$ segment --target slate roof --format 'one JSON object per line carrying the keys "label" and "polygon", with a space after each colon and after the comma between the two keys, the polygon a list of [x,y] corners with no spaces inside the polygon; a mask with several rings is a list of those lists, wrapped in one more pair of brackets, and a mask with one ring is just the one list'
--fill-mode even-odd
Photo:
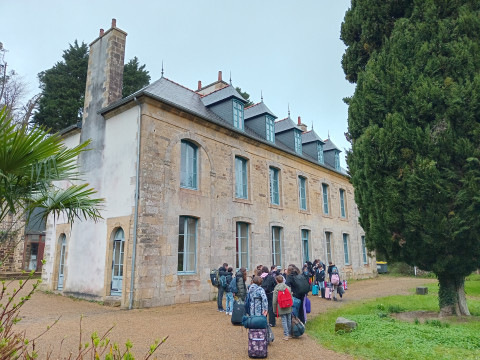
{"label": "slate roof", "polygon": [[246,101],[236,90],[232,85],[223,88],[215,91],[202,97],[202,101],[206,107],[207,106],[212,105],[219,102],[233,97],[243,102],[244,103],[246,103]]}
{"label": "slate roof", "polygon": [[296,128],[297,129],[301,131],[301,129],[296,126],[293,120],[289,117],[286,118],[275,122],[275,132],[276,134],[279,133]]}
{"label": "slate roof", "polygon": [[313,130],[310,131],[302,133],[302,144],[310,143],[311,142],[318,141],[322,143],[322,144],[326,143],[316,134],[317,133]]}
{"label": "slate roof", "polygon": [[275,118],[277,118],[269,108],[265,105],[263,101],[261,102],[253,105],[249,107],[244,109],[244,116],[245,120],[251,118],[261,115],[266,114],[270,115]]}
{"label": "slate roof", "polygon": [[337,151],[342,152],[330,139],[326,139],[325,141],[324,148],[323,147],[324,152],[326,151],[335,150],[339,150]]}
{"label": "slate roof", "polygon": [[[339,172],[327,164],[320,165],[316,159],[304,153],[300,155],[280,141],[276,139],[274,144],[260,136],[246,125],[244,131],[236,128],[231,124],[221,118],[208,108],[203,101],[207,96],[201,96],[194,91],[164,77],[158,80],[133,94],[110,105],[98,111],[102,115],[114,109],[139,97],[144,95],[160,101],[197,116],[205,120],[219,125],[268,145],[279,149],[298,157],[303,158],[311,162],[337,172]],[[284,131],[293,128],[298,128],[290,118],[275,122],[276,133],[278,133],[277,128],[280,126]],[[225,88],[217,91],[219,92],[228,88]],[[231,85],[229,87],[235,90]]]}

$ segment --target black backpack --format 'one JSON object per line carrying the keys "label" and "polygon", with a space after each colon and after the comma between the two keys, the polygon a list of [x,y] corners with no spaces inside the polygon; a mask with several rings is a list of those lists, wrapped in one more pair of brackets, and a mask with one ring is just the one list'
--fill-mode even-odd
{"label": "black backpack", "polygon": [[293,280],[295,290],[295,294],[299,296],[303,296],[307,294],[310,290],[310,286],[309,282],[306,277],[302,274],[297,274],[299,275],[294,275]]}
{"label": "black backpack", "polygon": [[269,274],[263,279],[262,283],[262,287],[265,291],[266,294],[269,294],[273,292],[276,285],[276,282],[274,276]]}

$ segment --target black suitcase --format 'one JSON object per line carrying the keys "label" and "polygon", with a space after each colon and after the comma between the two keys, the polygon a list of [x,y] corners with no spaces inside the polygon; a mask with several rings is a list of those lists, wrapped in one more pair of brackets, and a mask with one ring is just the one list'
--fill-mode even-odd
{"label": "black suitcase", "polygon": [[234,301],[233,305],[233,309],[231,317],[231,321],[233,325],[241,325],[243,316],[245,313],[245,305],[243,301],[239,300],[238,302]]}

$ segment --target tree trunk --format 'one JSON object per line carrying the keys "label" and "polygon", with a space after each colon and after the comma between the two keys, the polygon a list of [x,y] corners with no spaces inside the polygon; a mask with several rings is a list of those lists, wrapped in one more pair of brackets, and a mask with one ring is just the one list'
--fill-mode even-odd
{"label": "tree trunk", "polygon": [[456,277],[449,274],[447,275],[438,275],[439,285],[439,298],[440,316],[461,315],[470,315],[467,305],[464,287],[465,277]]}

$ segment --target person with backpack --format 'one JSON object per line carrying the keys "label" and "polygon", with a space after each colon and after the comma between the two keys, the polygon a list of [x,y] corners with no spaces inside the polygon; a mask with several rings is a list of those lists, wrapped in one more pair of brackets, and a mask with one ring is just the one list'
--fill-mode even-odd
{"label": "person with backpack", "polygon": [[329,265],[327,271],[329,278],[329,282],[331,282],[332,270],[332,269],[337,266],[331,262],[333,261],[329,261]]}
{"label": "person with backpack", "polygon": [[[262,278],[259,276],[253,276],[252,283],[249,288],[247,296],[249,297],[249,301],[246,302],[250,304],[249,315],[252,316],[261,316],[259,315],[267,316],[268,310],[268,302],[267,297],[264,290],[261,286],[262,282]],[[259,302],[258,298],[262,299]]]}
{"label": "person with backpack", "polygon": [[298,267],[293,264],[290,264],[287,269],[287,276],[285,284],[291,288],[292,292],[292,296],[300,300],[298,315],[299,320],[303,323],[305,323],[304,302],[304,296],[308,293],[309,289],[309,284],[307,279],[298,268]]}
{"label": "person with backpack", "polygon": [[335,301],[339,300],[336,297],[338,287],[340,284],[340,278],[338,268],[335,266],[333,266],[331,270],[331,280],[332,288],[331,293],[332,291],[331,298]]}
{"label": "person with backpack", "polygon": [[273,295],[273,291],[276,285],[276,279],[275,281],[276,272],[269,272],[268,267],[264,266],[262,269],[262,275],[261,273],[262,281],[262,285],[261,285],[265,292],[267,297],[268,303],[268,321],[271,327],[276,327],[276,316],[273,309],[272,303]]}
{"label": "person with backpack", "polygon": [[325,271],[322,265],[319,265],[318,269],[317,267],[316,275],[315,280],[316,278],[316,283],[318,284],[320,289],[320,294],[318,295],[322,298],[325,298]]}
{"label": "person with backpack", "polygon": [[226,293],[226,314],[228,315],[232,315],[234,298],[231,289],[230,285],[232,281],[236,281],[233,278],[233,269],[232,267],[228,267],[226,279],[226,285],[225,289]]}
{"label": "person with backpack", "polygon": [[227,269],[229,264],[225,263],[218,270],[219,282],[217,299],[217,303],[218,311],[221,312],[225,312],[224,308],[223,307],[223,296],[225,291],[226,281],[226,277],[228,274]]}
{"label": "person with backpack", "polygon": [[236,286],[237,284],[237,290],[236,297],[243,302],[246,300],[247,289],[246,288],[247,273],[246,268],[242,267],[238,271],[235,276]]}
{"label": "person with backpack", "polygon": [[274,289],[272,301],[273,309],[277,312],[279,317],[281,318],[284,335],[284,340],[289,340],[291,332],[292,318],[291,319],[293,301],[291,293],[291,288],[284,283],[284,277],[281,275],[277,275],[275,279],[277,284]]}

